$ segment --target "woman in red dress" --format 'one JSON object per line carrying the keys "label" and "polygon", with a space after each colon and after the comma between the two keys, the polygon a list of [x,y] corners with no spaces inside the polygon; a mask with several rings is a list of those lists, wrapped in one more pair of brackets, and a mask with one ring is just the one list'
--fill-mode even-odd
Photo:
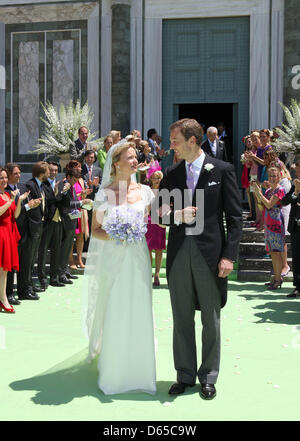
{"label": "woman in red dress", "polygon": [[6,295],[6,290],[7,272],[14,269],[18,271],[19,269],[18,242],[20,238],[15,219],[19,216],[21,209],[21,202],[27,197],[29,193],[25,193],[19,197],[17,205],[15,203],[15,199],[19,191],[20,190],[12,191],[11,194],[5,191],[8,181],[8,177],[6,169],[0,166],[0,311],[3,310],[8,313],[14,313],[15,311],[8,301]]}

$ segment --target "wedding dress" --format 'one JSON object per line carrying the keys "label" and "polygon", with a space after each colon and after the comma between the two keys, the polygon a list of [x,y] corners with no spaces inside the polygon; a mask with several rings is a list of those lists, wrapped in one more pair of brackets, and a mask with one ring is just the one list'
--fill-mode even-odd
{"label": "wedding dress", "polygon": [[[98,384],[100,389],[106,394],[113,394],[136,391],[143,391],[154,395],[156,388],[155,355],[152,304],[152,278],[149,254],[145,238],[133,244],[119,244],[114,240],[100,240],[95,238],[91,241],[87,261],[86,270],[87,290],[85,284],[86,297],[85,324],[89,342],[89,359],[93,358],[99,353],[98,365],[99,373]],[[148,186],[140,185],[141,200],[131,204],[126,204],[126,208],[140,212],[144,215],[146,206],[150,204],[154,194]],[[107,200],[96,209],[104,211],[104,221],[116,206],[108,204]],[[98,200],[105,200],[105,193],[103,188],[97,195]]]}

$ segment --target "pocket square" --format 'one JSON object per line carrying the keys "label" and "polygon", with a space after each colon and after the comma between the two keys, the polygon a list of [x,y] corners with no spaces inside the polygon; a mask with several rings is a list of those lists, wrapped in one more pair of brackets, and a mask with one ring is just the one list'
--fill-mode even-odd
{"label": "pocket square", "polygon": [[219,184],[219,181],[218,183],[214,181],[211,182],[210,183],[209,181],[208,186],[211,186]]}

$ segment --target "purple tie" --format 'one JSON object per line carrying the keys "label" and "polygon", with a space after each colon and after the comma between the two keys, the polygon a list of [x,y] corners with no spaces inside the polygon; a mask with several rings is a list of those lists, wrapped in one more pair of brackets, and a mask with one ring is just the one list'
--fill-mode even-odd
{"label": "purple tie", "polygon": [[188,188],[192,190],[193,193],[194,191],[194,182],[193,167],[192,163],[188,163],[187,165],[188,167],[187,178],[186,183]]}

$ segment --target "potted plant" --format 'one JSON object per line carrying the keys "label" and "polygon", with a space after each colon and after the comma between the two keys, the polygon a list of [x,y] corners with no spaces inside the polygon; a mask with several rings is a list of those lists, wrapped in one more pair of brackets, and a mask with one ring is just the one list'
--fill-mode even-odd
{"label": "potted plant", "polygon": [[283,109],[286,119],[286,124],[282,124],[282,128],[276,128],[276,132],[279,136],[272,144],[275,150],[279,153],[287,153],[287,162],[291,164],[296,156],[300,156],[300,104],[294,98],[291,101],[290,107],[288,107],[280,103],[280,104]]}
{"label": "potted plant", "polygon": [[71,100],[67,106],[61,105],[58,110],[48,101],[45,106],[42,102],[41,104],[46,118],[41,118],[45,126],[44,132],[38,143],[35,147],[34,153],[45,154],[45,159],[51,156],[59,156],[61,168],[63,169],[70,159],[70,146],[74,145],[75,141],[78,137],[78,129],[82,126],[86,126],[89,130],[89,136],[88,141],[98,145],[100,149],[104,140],[96,138],[96,133],[90,133],[90,127],[94,116],[86,102],[82,108],[79,101],[79,99],[75,105]]}

